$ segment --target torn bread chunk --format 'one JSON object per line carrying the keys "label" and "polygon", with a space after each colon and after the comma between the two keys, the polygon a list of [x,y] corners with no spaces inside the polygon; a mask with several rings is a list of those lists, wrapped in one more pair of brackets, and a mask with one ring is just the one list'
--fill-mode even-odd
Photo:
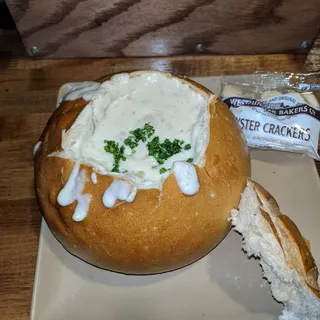
{"label": "torn bread chunk", "polygon": [[280,212],[278,204],[272,196],[257,183],[249,180],[246,188],[242,195],[238,210],[232,210],[232,222],[234,229],[242,234],[243,238],[243,248],[249,257],[254,256],[260,258],[260,262],[264,275],[270,283],[273,296],[276,300],[284,305],[282,312],[278,319],[285,320],[311,320],[320,319],[320,293],[318,281],[318,270],[314,259],[311,253],[309,242],[302,236],[297,227],[288,217]]}

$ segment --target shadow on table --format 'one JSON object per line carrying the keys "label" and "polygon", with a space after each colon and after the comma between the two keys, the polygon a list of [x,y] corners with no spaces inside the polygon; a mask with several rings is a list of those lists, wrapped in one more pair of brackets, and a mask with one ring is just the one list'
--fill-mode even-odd
{"label": "shadow on table", "polygon": [[259,264],[259,260],[254,258],[248,259],[241,248],[242,239],[241,235],[232,230],[229,234],[217,248],[211,252],[209,256],[208,269],[211,281],[217,283],[222,290],[237,304],[244,306],[246,310],[252,313],[261,313],[268,314],[276,319],[282,309],[282,305],[276,302],[272,296],[270,287],[266,279],[262,279],[262,270]]}

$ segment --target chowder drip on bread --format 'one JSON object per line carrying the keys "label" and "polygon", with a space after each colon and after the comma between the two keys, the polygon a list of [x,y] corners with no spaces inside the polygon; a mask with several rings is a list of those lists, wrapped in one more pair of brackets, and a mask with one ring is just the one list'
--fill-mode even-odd
{"label": "chowder drip on bread", "polygon": [[103,199],[102,200],[104,205],[108,208],[112,208],[115,204],[117,200],[125,201],[130,202],[134,201],[134,199],[136,195],[136,187],[128,182],[121,180],[115,179],[106,190],[103,195]]}
{"label": "chowder drip on bread", "polygon": [[59,193],[57,198],[57,202],[62,206],[67,206],[71,204],[75,201],[78,201],[74,211],[72,218],[75,221],[80,221],[84,220],[87,215],[89,207],[90,201],[90,194],[82,194],[86,180],[86,172],[83,168],[79,173],[80,165],[79,161],[76,161],[68,180],[64,186]]}

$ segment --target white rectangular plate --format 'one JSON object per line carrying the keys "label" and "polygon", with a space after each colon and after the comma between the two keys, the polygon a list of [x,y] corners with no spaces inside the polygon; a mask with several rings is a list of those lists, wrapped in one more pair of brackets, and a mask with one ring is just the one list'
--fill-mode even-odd
{"label": "white rectangular plate", "polygon": [[[52,235],[44,221],[41,230],[31,316],[31,320],[80,320],[84,319],[147,320],[157,320],[238,319],[249,320],[276,319],[280,312],[282,306],[273,300],[268,283],[263,279],[258,261],[253,259],[247,260],[241,249],[241,236],[233,231],[209,254],[199,261],[183,269],[165,274],[150,276],[127,276],[96,268],[67,253]],[[252,156],[252,178],[262,184],[277,200],[282,211],[291,217],[296,223],[304,236],[310,240],[315,258],[319,266],[320,258],[320,237],[318,231],[320,223],[320,186],[318,174],[312,159],[298,155],[269,151],[253,151]],[[215,84],[212,79],[200,79],[209,88]]]}

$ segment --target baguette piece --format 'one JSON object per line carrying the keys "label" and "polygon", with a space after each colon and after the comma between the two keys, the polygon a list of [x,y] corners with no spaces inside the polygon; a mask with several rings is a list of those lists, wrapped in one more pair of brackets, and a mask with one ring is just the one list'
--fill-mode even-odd
{"label": "baguette piece", "polygon": [[241,233],[243,237],[243,248],[249,257],[254,256],[260,258],[260,264],[263,270],[264,277],[266,277],[270,283],[273,296],[276,300],[284,305],[282,312],[278,319],[285,320],[311,320],[320,319],[320,293],[318,281],[318,270],[314,259],[310,250],[310,243],[302,236],[297,227],[291,219],[280,212],[279,207],[275,199],[262,187],[254,181],[248,180],[247,186],[242,196],[238,210],[232,210],[232,215],[231,219],[235,230]]}

